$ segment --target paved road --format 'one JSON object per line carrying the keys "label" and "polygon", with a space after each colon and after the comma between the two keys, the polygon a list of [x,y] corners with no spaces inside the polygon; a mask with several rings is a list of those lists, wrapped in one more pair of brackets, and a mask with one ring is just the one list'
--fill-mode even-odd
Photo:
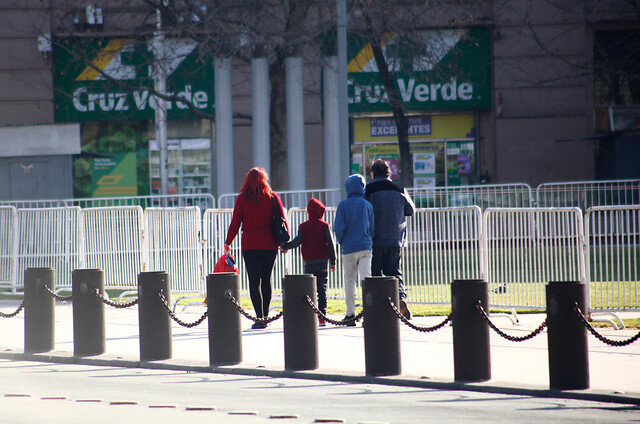
{"label": "paved road", "polygon": [[205,423],[307,423],[326,422],[396,424],[478,422],[505,423],[614,423],[637,422],[640,410],[635,406],[566,399],[541,398],[525,396],[349,383],[262,377],[196,373],[180,371],[137,369],[0,360],[0,423],[25,424],[43,423],[56,424],[84,423],[111,424],[119,422],[152,423],[157,424],[187,422],[191,424]]}
{"label": "paved road", "polygon": [[[619,401],[640,404],[640,340],[626,347],[610,347],[589,335],[589,355],[591,388],[587,390],[564,392],[550,391],[546,331],[528,341],[517,343],[506,340],[491,331],[491,381],[465,385],[454,382],[452,334],[449,325],[433,333],[421,333],[401,324],[401,348],[402,372],[401,376],[365,379],[365,360],[363,327],[327,327],[319,329],[319,370],[294,373],[293,377],[333,381],[368,382],[374,381],[389,385],[440,388],[445,389],[459,388],[487,392]],[[140,367],[139,356],[138,307],[122,309],[106,307],[106,354],[82,359],[73,357],[73,324],[71,303],[57,302],[55,316],[55,351],[31,356],[22,354],[24,343],[24,312],[13,318],[0,318],[0,358],[42,361]],[[209,352],[207,322],[193,328],[186,328],[173,323],[173,359],[143,365],[149,367],[251,375],[284,376],[283,319],[274,322],[265,330],[250,330],[251,322],[243,317],[243,362],[237,365],[213,370],[208,365]],[[544,314],[520,315],[520,325],[513,325],[508,319],[495,317],[491,319],[504,331],[517,336],[528,334],[544,320]],[[201,305],[178,311],[179,318],[186,322],[195,322],[205,311]],[[614,330],[610,328],[598,330],[609,338],[623,340],[636,334],[637,330]],[[442,321],[442,317],[418,317],[411,322],[420,326],[431,326]],[[7,313],[15,310],[20,301],[0,299],[0,311]]]}

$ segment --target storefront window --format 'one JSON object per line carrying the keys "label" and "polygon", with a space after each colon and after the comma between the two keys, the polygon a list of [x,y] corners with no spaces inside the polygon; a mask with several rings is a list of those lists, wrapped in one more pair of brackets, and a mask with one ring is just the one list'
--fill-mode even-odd
{"label": "storefront window", "polygon": [[[410,128],[409,133],[410,152],[412,164],[413,188],[424,189],[443,186],[455,186],[475,184],[475,121],[473,115],[434,115],[409,117]],[[352,147],[352,172],[363,173],[368,180],[370,176],[370,165],[373,159],[382,158],[389,162],[392,170],[391,180],[399,183],[399,149],[395,129],[395,124],[391,118],[377,118],[354,118],[354,143]]]}

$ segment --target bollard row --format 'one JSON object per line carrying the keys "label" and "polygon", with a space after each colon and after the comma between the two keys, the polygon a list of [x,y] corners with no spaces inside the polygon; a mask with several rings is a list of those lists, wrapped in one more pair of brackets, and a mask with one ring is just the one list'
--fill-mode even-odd
{"label": "bollard row", "polygon": [[[624,341],[613,341],[600,336],[589,324],[581,311],[586,309],[584,284],[579,282],[550,282],[547,287],[547,319],[530,334],[520,337],[511,336],[498,329],[491,321],[488,314],[488,284],[482,280],[457,280],[452,283],[452,313],[434,327],[420,327],[408,322],[398,310],[398,281],[393,277],[368,277],[363,283],[363,310],[353,321],[364,318],[365,366],[367,375],[376,376],[401,374],[399,322],[403,322],[413,329],[422,332],[436,331],[451,322],[453,329],[454,369],[456,382],[479,382],[491,379],[489,335],[490,328],[506,339],[517,342],[531,339],[547,328],[550,385],[553,390],[584,389],[589,388],[587,329],[600,340],[612,346],[625,346],[640,339],[640,333]],[[166,300],[170,297],[169,274],[163,271],[141,273],[138,277],[138,298],[126,306],[139,305],[140,361],[171,359],[171,319],[184,327],[195,327],[208,318],[210,366],[233,365],[242,362],[241,315],[257,322],[271,322],[284,317],[285,369],[293,371],[317,369],[318,365],[318,316],[337,325],[347,325],[347,321],[330,321],[316,306],[316,283],[313,275],[287,275],[283,280],[283,310],[273,317],[259,318],[250,315],[239,305],[239,276],[234,273],[210,274],[207,278],[207,311],[194,323],[185,323],[177,318]],[[104,272],[100,270],[75,270],[73,276],[74,355],[99,355],[105,352],[104,320],[104,305],[109,303],[100,293],[104,293]],[[53,269],[36,268],[25,271],[25,300],[14,314],[1,314],[14,316],[25,308],[25,352],[45,352],[53,349],[53,338],[55,279]]]}

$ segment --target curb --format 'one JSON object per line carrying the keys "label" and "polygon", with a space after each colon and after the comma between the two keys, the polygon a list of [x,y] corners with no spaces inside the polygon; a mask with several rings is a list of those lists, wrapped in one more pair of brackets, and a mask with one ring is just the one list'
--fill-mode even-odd
{"label": "curb", "polygon": [[278,370],[261,367],[252,368],[248,367],[212,366],[205,364],[195,364],[173,359],[164,361],[141,361],[137,359],[105,354],[94,357],[75,356],[69,352],[55,351],[51,353],[30,353],[2,351],[0,355],[0,359],[36,362],[129,368],[157,369],[177,371],[285,378],[322,381],[380,385],[445,390],[454,390],[548,398],[569,399],[608,403],[628,404],[640,406],[640,393],[607,392],[591,390],[556,390],[533,387],[503,385],[489,382],[479,383],[450,382],[416,377],[391,376],[385,377],[366,376],[331,370],[296,371]]}

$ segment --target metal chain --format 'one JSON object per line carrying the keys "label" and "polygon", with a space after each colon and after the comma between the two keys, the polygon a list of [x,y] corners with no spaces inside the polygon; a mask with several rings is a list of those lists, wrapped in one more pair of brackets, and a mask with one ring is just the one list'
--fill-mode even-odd
{"label": "metal chain", "polygon": [[24,300],[19,306],[15,312],[7,314],[2,312],[0,312],[0,317],[5,318],[10,318],[14,317],[19,314],[24,307]]}
{"label": "metal chain", "polygon": [[589,323],[588,321],[582,313],[579,307],[577,301],[574,305],[574,309],[578,314],[581,320],[584,325],[589,331],[593,335],[599,340],[604,343],[611,346],[618,347],[626,346],[640,339],[640,332],[628,339],[619,341],[606,338],[598,333]]}
{"label": "metal chain", "polygon": [[348,326],[360,320],[363,316],[363,311],[351,318],[346,318],[342,320],[334,320],[329,318],[324,314],[320,311],[311,298],[307,294],[306,298],[308,303],[314,311],[316,315],[320,317],[326,321],[332,324],[340,326]]}
{"label": "metal chain", "polygon": [[51,290],[47,285],[43,285],[43,286],[48,293],[57,300],[64,301],[68,301],[72,300],[72,295],[67,296],[63,296],[59,295]]}
{"label": "metal chain", "polygon": [[507,334],[502,331],[495,326],[490,320],[488,316],[482,307],[480,301],[477,302],[476,307],[490,327],[498,334],[504,338],[510,341],[517,342],[525,341],[531,339],[541,333],[547,326],[546,319],[541,323],[539,327],[529,334],[521,337],[513,336]]}
{"label": "metal chain", "polygon": [[175,322],[184,327],[191,328],[196,326],[202,323],[206,319],[208,315],[208,311],[205,311],[203,315],[199,319],[192,323],[188,323],[181,320],[177,317],[168,303],[164,295],[162,289],[158,294],[169,315]]}
{"label": "metal chain", "polygon": [[423,327],[417,326],[413,324],[405,317],[402,314],[395,305],[390,297],[388,297],[388,301],[392,309],[395,313],[398,318],[405,324],[411,328],[417,331],[422,332],[433,332],[438,330],[444,327],[451,319],[451,315],[449,315],[440,323],[432,327]]}
{"label": "metal chain", "polygon": [[226,291],[225,294],[227,298],[231,301],[239,312],[248,319],[257,323],[268,324],[275,321],[283,316],[283,311],[281,311],[273,317],[260,318],[252,316],[244,310],[237,300],[235,299],[229,291]]}
{"label": "metal chain", "polygon": [[127,303],[117,303],[110,300],[106,298],[101,294],[99,289],[96,288],[94,292],[95,295],[104,303],[110,306],[117,308],[127,308],[135,305],[139,303],[137,298]]}

